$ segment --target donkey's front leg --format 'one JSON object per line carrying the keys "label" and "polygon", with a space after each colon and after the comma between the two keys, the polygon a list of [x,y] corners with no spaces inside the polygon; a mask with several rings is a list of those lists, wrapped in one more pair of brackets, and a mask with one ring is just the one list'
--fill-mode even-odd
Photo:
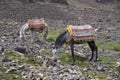
{"label": "donkey's front leg", "polygon": [[45,31],[43,31],[43,42],[46,43],[47,36],[47,32]]}
{"label": "donkey's front leg", "polygon": [[46,35],[44,34],[46,34],[44,30],[43,32],[43,40],[45,43],[46,39]]}
{"label": "donkey's front leg", "polygon": [[75,65],[75,61],[74,54],[74,45],[73,40],[70,45],[71,49],[72,57],[72,65]]}
{"label": "donkey's front leg", "polygon": [[29,30],[30,36],[30,43],[34,43],[35,36],[34,35],[33,31]]}

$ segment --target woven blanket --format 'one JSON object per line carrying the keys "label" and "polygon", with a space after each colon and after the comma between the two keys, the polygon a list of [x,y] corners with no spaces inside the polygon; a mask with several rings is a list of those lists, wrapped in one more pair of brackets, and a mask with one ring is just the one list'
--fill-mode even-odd
{"label": "woven blanket", "polygon": [[45,24],[45,20],[42,18],[40,19],[32,19],[34,20],[28,19],[28,25],[38,25]]}
{"label": "woven blanket", "polygon": [[67,29],[70,34],[70,36],[72,36],[74,40],[78,41],[81,40],[90,41],[95,39],[96,37],[95,31],[94,28],[93,29],[91,25],[84,25],[76,26],[70,25],[66,27],[68,28]]}

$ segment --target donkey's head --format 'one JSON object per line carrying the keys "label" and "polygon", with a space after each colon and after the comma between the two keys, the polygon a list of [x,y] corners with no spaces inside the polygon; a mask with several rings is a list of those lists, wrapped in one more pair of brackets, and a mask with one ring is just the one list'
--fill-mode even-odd
{"label": "donkey's head", "polygon": [[54,47],[52,51],[53,55],[53,60],[56,61],[57,61],[59,53],[62,51],[61,48],[62,47],[65,42],[66,44],[66,40],[67,41],[69,37],[69,33],[66,31],[62,33],[61,33],[56,40],[55,43]]}
{"label": "donkey's head", "polygon": [[54,47],[52,51],[53,55],[53,60],[56,61],[57,61],[59,53],[61,52],[60,48],[56,47]]}

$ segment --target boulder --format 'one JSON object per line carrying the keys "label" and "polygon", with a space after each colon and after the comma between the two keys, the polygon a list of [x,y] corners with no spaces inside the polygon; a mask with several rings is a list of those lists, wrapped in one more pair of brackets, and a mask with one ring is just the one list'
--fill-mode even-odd
{"label": "boulder", "polygon": [[16,51],[22,53],[27,53],[26,48],[24,46],[18,45],[20,46],[17,46],[13,49]]}

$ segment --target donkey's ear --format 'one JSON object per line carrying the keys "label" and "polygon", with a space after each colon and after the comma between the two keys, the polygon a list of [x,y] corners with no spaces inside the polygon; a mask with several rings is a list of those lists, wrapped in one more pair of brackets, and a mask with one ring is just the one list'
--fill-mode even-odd
{"label": "donkey's ear", "polygon": [[67,33],[67,30],[65,30],[65,33]]}

